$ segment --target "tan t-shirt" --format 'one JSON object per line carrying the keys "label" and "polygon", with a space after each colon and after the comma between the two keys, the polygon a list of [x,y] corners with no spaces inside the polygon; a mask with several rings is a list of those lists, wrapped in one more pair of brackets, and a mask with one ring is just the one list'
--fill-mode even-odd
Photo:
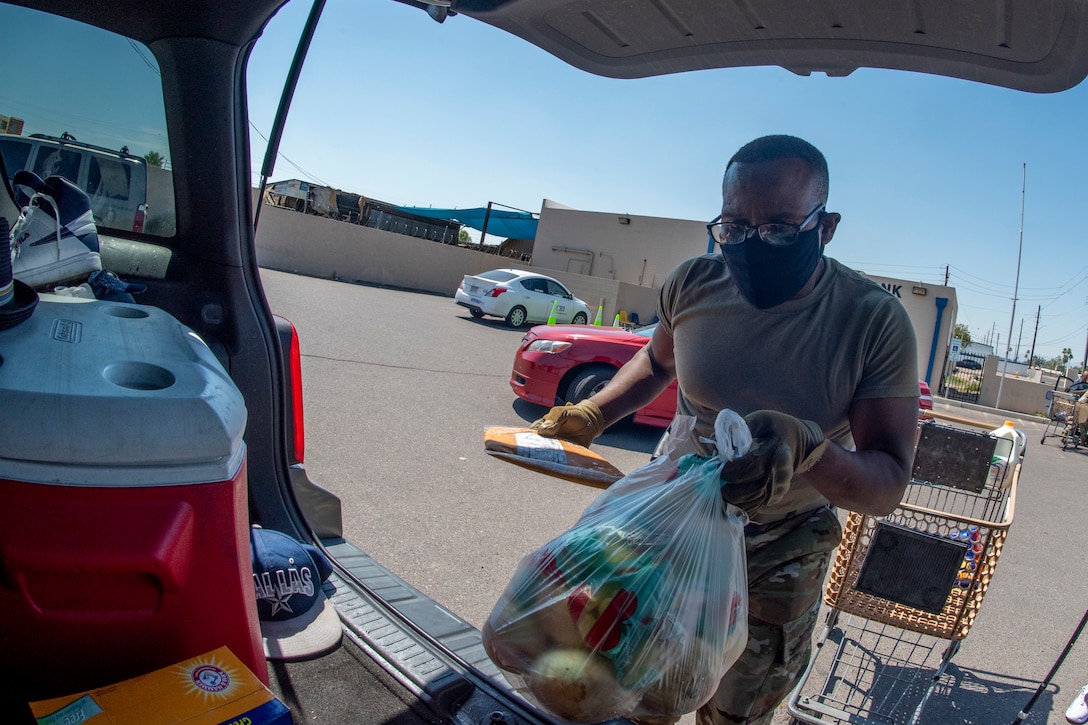
{"label": "tan t-shirt", "polygon": [[[847,414],[855,399],[919,396],[915,334],[910,319],[898,299],[873,282],[828,257],[824,273],[810,294],[762,311],[742,298],[721,255],[711,254],[686,260],[667,277],[660,294],[659,313],[661,327],[672,335],[679,390],[677,413],[697,418],[696,435],[713,438],[713,424],[719,410],[728,408],[742,415],[761,409],[775,410],[818,423],[828,438],[848,448],[854,448]],[[796,480],[787,496],[772,509],[764,509],[756,518],[764,522],[793,511],[805,510],[827,502],[814,488]],[[699,450],[708,455],[714,450],[697,440]]]}

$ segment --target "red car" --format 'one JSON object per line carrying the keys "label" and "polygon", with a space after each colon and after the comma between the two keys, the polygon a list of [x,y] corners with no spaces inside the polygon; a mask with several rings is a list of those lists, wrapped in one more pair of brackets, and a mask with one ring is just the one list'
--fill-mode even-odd
{"label": "red car", "polygon": [[[523,337],[515,357],[510,384],[516,395],[529,402],[546,407],[586,399],[604,387],[621,367],[651,338],[656,325],[649,325],[630,331],[619,328],[578,325],[539,325],[530,329]],[[677,385],[675,381],[650,404],[634,413],[633,422],[665,428],[676,414]],[[919,418],[933,408],[933,399],[928,385],[920,380]]]}
{"label": "red car", "polygon": [[930,387],[925,381],[920,380],[919,413],[919,419],[923,418],[925,414],[933,409],[933,400]]}
{"label": "red car", "polygon": [[[577,402],[599,391],[634,354],[650,340],[656,326],[651,325],[628,331],[622,328],[579,325],[539,325],[530,329],[523,337],[515,358],[510,384],[518,396],[532,403],[548,407],[567,402]],[[677,385],[675,381],[651,403],[634,414],[634,422],[665,428],[676,414]]]}

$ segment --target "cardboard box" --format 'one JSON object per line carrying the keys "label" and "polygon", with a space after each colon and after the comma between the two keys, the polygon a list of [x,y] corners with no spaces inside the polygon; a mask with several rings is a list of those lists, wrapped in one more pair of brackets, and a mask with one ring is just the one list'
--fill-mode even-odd
{"label": "cardboard box", "polygon": [[82,693],[30,703],[33,714],[40,725],[76,725],[86,722],[95,725],[143,725],[154,722],[163,725],[289,725],[293,722],[289,709],[225,646],[208,653],[136,678]]}

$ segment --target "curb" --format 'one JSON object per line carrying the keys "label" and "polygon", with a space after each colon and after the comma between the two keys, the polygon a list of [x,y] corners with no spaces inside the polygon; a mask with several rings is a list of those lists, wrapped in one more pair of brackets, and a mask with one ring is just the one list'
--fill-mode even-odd
{"label": "curb", "polygon": [[1044,417],[1018,412],[984,406],[963,401],[948,399],[937,395],[933,395],[935,409],[939,403],[943,409],[950,410],[959,409],[1006,418],[1013,418],[1030,422],[1046,424],[1049,420]]}

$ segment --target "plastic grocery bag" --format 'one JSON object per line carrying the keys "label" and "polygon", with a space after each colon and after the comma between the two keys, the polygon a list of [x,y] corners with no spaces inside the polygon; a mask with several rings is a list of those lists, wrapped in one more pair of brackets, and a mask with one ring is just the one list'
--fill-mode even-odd
{"label": "plastic grocery bag", "polygon": [[683,451],[695,421],[681,416],[672,423],[671,451],[620,479],[592,502],[572,528],[521,560],[483,629],[485,650],[517,692],[549,712],[568,721],[590,723],[617,717],[678,716],[695,710],[711,698],[721,678],[746,647],[748,598],[743,530],[747,515],[721,499],[720,471],[723,463],[746,453],[752,440],[743,418],[727,409],[716,419],[716,455],[708,458]]}

